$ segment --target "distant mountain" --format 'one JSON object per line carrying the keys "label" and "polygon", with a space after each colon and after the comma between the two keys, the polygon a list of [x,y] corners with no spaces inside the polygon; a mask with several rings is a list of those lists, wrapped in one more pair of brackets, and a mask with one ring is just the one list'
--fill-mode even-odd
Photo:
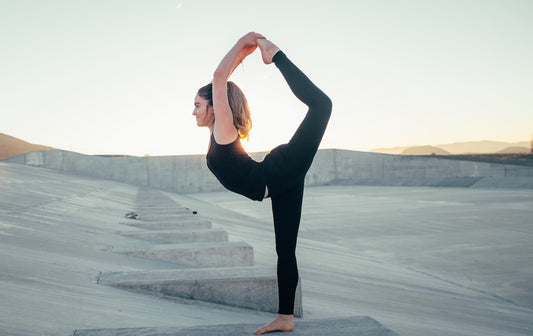
{"label": "distant mountain", "polygon": [[523,147],[530,148],[530,141],[514,142],[508,142],[486,141],[477,141],[475,142],[462,142],[449,144],[437,145],[439,147],[451,153],[456,154],[484,153],[495,153],[505,149],[509,147]]}
{"label": "distant mountain", "polygon": [[377,148],[370,151],[372,152],[389,154],[400,154],[404,151],[412,147],[392,147],[390,148]]}
{"label": "distant mountain", "polygon": [[32,144],[17,138],[1,133],[0,134],[0,160],[6,159],[15,156],[25,153],[33,151],[50,150],[55,149],[50,147],[39,145]]}
{"label": "distant mountain", "polygon": [[502,154],[508,154],[527,153],[531,153],[531,149],[526,147],[522,147],[515,146],[511,147],[508,147],[502,150],[497,152],[497,153]]}
{"label": "distant mountain", "polygon": [[[530,141],[514,142],[481,141],[473,141],[471,142],[462,142],[447,144],[442,144],[434,146],[428,146],[430,147],[442,149],[450,154],[480,154],[497,153],[508,148],[512,147],[527,148],[526,152],[530,152]],[[422,148],[419,146],[409,146],[405,147],[379,148],[371,151],[374,152],[392,154],[406,154],[405,152],[413,148]],[[414,156],[418,154],[410,154]]]}
{"label": "distant mountain", "polygon": [[400,153],[400,154],[405,155],[449,155],[450,153],[440,148],[432,146],[420,146],[416,147],[412,147],[407,149]]}

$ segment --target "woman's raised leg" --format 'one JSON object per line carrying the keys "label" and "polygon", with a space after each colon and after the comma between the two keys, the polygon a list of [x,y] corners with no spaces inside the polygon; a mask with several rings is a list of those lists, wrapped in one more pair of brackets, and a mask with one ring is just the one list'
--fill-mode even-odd
{"label": "woman's raised leg", "polygon": [[320,144],[331,114],[332,104],[330,99],[295,65],[291,62],[283,52],[268,40],[258,39],[258,45],[262,53],[264,62],[268,64],[274,62],[284,77],[295,96],[308,106],[308,112],[295,133],[289,142],[276,148],[264,159],[265,175],[270,195],[280,194],[293,187],[293,182],[304,178],[311,164]]}

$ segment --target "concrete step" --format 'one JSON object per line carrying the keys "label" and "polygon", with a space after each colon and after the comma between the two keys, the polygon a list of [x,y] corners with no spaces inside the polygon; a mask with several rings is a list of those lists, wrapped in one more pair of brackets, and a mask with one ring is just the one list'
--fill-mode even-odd
{"label": "concrete step", "polygon": [[131,238],[145,240],[157,243],[188,243],[211,242],[228,242],[228,233],[221,229],[195,229],[193,230],[161,230],[155,231],[151,230],[143,231],[128,231],[118,232],[122,235]]}
{"label": "concrete step", "polygon": [[139,220],[148,221],[171,221],[178,220],[197,219],[199,218],[197,214],[195,214],[191,211],[182,213],[179,214],[175,213],[175,214],[153,213],[148,214],[143,212],[136,213],[138,214],[138,218]]}
{"label": "concrete step", "polygon": [[192,209],[180,206],[170,205],[166,205],[164,206],[137,206],[132,209],[133,211],[137,211],[141,212],[143,211],[160,212],[170,212],[180,211],[180,212],[193,210]]}
{"label": "concrete step", "polygon": [[[391,331],[375,320],[367,316],[358,316],[345,318],[314,320],[302,320],[296,319],[295,324],[295,329],[289,334],[292,336],[322,336],[326,335],[339,336],[399,336],[395,332]],[[136,336],[242,336],[249,336],[259,325],[250,323],[238,324],[185,327],[138,328],[110,329],[96,329],[76,330],[73,336],[117,336],[121,335]]]}
{"label": "concrete step", "polygon": [[144,229],[151,230],[168,230],[191,229],[208,229],[212,228],[212,224],[210,221],[198,219],[183,219],[185,220],[161,221],[151,221],[133,220],[120,223],[123,224]]}
{"label": "concrete step", "polygon": [[187,207],[182,205],[175,202],[154,202],[146,203],[148,202],[143,202],[141,203],[136,203],[134,206],[135,209],[144,210],[151,209],[166,208],[170,208],[183,209],[183,210],[187,209]]}
{"label": "concrete step", "polygon": [[178,203],[171,199],[156,199],[142,198],[138,198],[135,204],[139,206],[148,206],[169,205],[180,206],[182,205]]}
{"label": "concrete step", "polygon": [[[277,282],[275,268],[255,267],[228,267],[226,268],[185,269],[134,272],[124,272],[102,273],[98,281],[99,284],[120,288],[139,293],[149,294],[171,298],[177,298],[200,301],[267,312],[276,313],[278,308]],[[298,285],[295,303],[295,316],[302,316],[303,312],[300,285]]]}
{"label": "concrete step", "polygon": [[113,252],[142,258],[155,260],[159,260],[191,267],[220,267],[243,266],[252,266],[254,263],[254,258],[253,247],[244,242],[216,242],[214,243],[176,244],[167,244],[155,245],[151,248],[139,249],[129,249],[119,248],[113,249]]}
{"label": "concrete step", "polygon": [[136,202],[137,205],[142,206],[147,206],[168,205],[173,205],[180,206],[180,204],[171,199],[156,199],[142,198],[138,198]]}
{"label": "concrete step", "polygon": [[191,215],[193,214],[193,210],[189,209],[159,209],[153,210],[149,209],[143,210],[136,210],[136,209],[132,211],[134,211],[137,213],[141,216],[154,216],[159,215],[164,216],[168,216],[177,215],[175,216]]}
{"label": "concrete step", "polygon": [[138,204],[133,208],[140,211],[143,210],[190,210],[188,207],[182,206],[175,203],[171,203],[173,204]]}

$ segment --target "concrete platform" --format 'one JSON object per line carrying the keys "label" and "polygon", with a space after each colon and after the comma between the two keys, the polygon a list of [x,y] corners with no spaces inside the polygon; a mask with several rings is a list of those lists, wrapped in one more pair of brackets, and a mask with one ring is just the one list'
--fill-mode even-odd
{"label": "concrete platform", "polygon": [[155,212],[160,213],[158,212],[175,213],[179,213],[192,211],[189,207],[180,206],[176,204],[156,204],[152,205],[142,204],[143,205],[138,205],[134,207],[133,208],[134,211],[138,211]]}
{"label": "concrete platform", "polygon": [[126,237],[148,241],[156,243],[188,243],[211,242],[228,242],[228,234],[225,230],[219,229],[198,229],[190,230],[159,230],[155,231],[151,230],[139,231],[121,231],[119,234]]}
{"label": "concrete platform", "polygon": [[119,248],[114,248],[113,252],[131,256],[168,262],[191,267],[221,267],[244,266],[250,266],[254,265],[254,258],[253,247],[244,242],[211,242],[213,243],[179,244],[170,244],[154,245],[153,247],[141,249]]}
{"label": "concrete platform", "polygon": [[168,230],[191,229],[212,229],[212,224],[209,220],[195,219],[188,219],[186,220],[160,221],[154,221],[134,220],[124,221],[120,223],[126,225],[149,230]]}
{"label": "concrete platform", "polygon": [[[312,320],[295,320],[295,330],[287,335],[323,336],[327,335],[342,336],[396,336],[398,335],[371,318],[366,316],[354,317],[336,319]],[[186,328],[139,328],[117,329],[108,329],[76,330],[73,336],[120,336],[124,335],[133,336],[249,336],[259,326],[249,323],[237,324],[201,326]]]}
{"label": "concrete platform", "polygon": [[[486,189],[360,186],[323,186],[306,188],[297,252],[306,319],[345,318],[352,316],[370,316],[398,334],[406,336],[530,336],[533,330],[533,225],[533,189]],[[176,264],[112,253],[111,247],[149,244],[116,234],[120,230],[137,230],[121,224],[127,211],[137,204],[138,186],[84,177],[13,163],[0,162],[0,335],[21,336],[45,335],[72,336],[74,330],[160,327],[178,329],[231,324],[250,325],[249,332],[272,319],[274,314],[245,309],[186,304],[100,285],[95,282],[101,272],[130,272],[176,268]],[[273,267],[276,263],[270,201],[255,202],[227,192],[182,194],[162,193],[178,203],[186,205],[228,232],[232,239],[245,241],[254,247],[255,265]]]}
{"label": "concrete platform", "polygon": [[133,211],[137,212],[141,218],[142,217],[149,218],[154,216],[169,217],[177,217],[194,216],[193,210],[185,209],[181,210],[169,209],[158,209],[142,210],[138,210],[134,209]]}
{"label": "concrete platform", "polygon": [[[267,267],[229,267],[225,268],[191,269],[164,270],[137,272],[122,272],[102,273],[97,283],[104,285],[116,287],[139,293],[155,295],[161,297],[194,300],[266,312],[276,313],[278,308],[277,280],[275,268]],[[298,285],[295,303],[295,316],[302,317],[303,313],[301,291],[302,286]]]}
{"label": "concrete platform", "polygon": [[138,213],[138,219],[149,222],[154,221],[173,221],[192,220],[196,220],[200,219],[198,215],[193,214],[191,210],[189,212],[178,214],[172,214],[156,213],[148,214],[141,212]]}

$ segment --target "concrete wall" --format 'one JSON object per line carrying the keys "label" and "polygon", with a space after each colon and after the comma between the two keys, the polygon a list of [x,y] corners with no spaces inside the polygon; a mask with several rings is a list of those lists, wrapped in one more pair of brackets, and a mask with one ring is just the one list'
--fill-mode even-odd
{"label": "concrete wall", "polygon": [[499,183],[486,184],[485,187],[504,187],[504,185],[517,186],[516,179],[521,181],[517,184],[527,188],[533,188],[533,167],[450,159],[445,159],[441,157],[396,155],[340,150],[334,150],[334,158],[337,183],[342,184],[377,185],[422,186],[437,186],[466,187],[475,186],[483,180],[490,177],[492,181]]}
{"label": "concrete wall", "polygon": [[[533,188],[533,167],[447,159],[423,156],[405,156],[333,149],[319,150],[306,178],[306,185],[345,184],[414,186],[487,187],[512,187]],[[123,182],[140,186],[146,186],[176,192],[203,192],[224,190],[207,168],[204,155],[169,156],[157,157],[113,157],[109,158],[84,155],[77,153],[59,150],[30,152],[7,160],[6,161],[64,171],[70,173]],[[253,153],[251,157],[260,161],[267,153]]]}

